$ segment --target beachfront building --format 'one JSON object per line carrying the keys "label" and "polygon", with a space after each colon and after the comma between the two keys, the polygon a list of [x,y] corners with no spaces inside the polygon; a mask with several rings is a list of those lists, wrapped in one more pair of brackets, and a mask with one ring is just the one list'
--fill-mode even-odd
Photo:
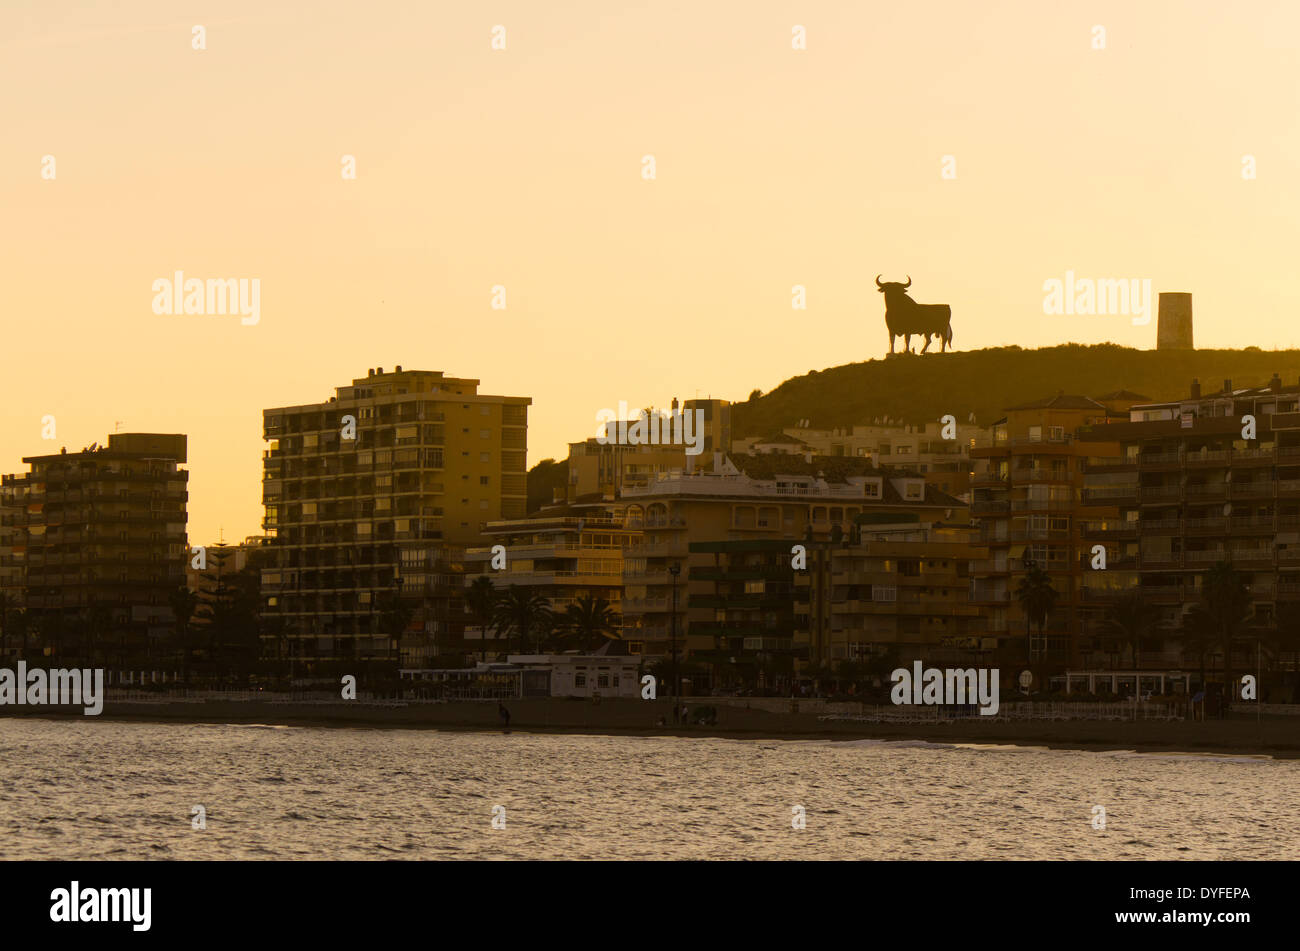
{"label": "beachfront building", "polygon": [[[690,597],[715,595],[714,579],[690,573],[695,566],[706,568],[713,564],[715,552],[690,549],[692,543],[783,539],[789,545],[836,541],[846,536],[859,515],[870,512],[917,515],[921,521],[964,520],[968,512],[960,501],[926,484],[920,474],[880,470],[866,458],[775,455],[755,456],[715,453],[710,462],[663,476],[646,485],[625,487],[620,498],[626,524],[643,532],[638,544],[625,553],[624,637],[644,643],[644,653],[666,656],[671,648],[673,594],[676,589],[679,648],[694,621],[680,610]],[[796,639],[807,636],[797,619],[789,636]]]}
{"label": "beachfront building", "polygon": [[834,667],[844,661],[863,663],[889,658],[907,664],[919,659],[931,665],[976,666],[996,648],[996,639],[985,636],[979,620],[980,611],[971,600],[970,566],[986,561],[987,549],[978,542],[978,531],[971,523],[923,522],[916,514],[860,514],[848,538],[841,545],[830,545],[817,557],[815,568],[800,578],[809,593],[811,657],[816,664]]}
{"label": "beachfront building", "polygon": [[264,614],[287,629],[293,656],[308,666],[324,661],[389,660],[407,642],[435,655],[459,650],[463,610],[449,602],[459,598],[458,574],[462,547],[481,544],[489,521],[523,517],[526,506],[526,435],[529,398],[478,394],[478,380],[447,377],[436,371],[404,371],[399,365],[394,372],[372,369],[324,402],[266,409],[263,414],[265,531],[274,537],[275,564],[263,572]]}
{"label": "beachfront building", "polygon": [[[1095,607],[1082,591],[1086,552],[1081,527],[1083,522],[1115,518],[1114,499],[1105,493],[1083,492],[1086,465],[1120,454],[1118,443],[1108,436],[1110,423],[1128,418],[1119,403],[1113,407],[1089,397],[1062,394],[1013,407],[993,425],[991,445],[971,450],[974,461],[972,514],[979,522],[978,542],[988,548],[988,557],[972,567],[971,600],[980,607],[981,621],[972,625],[971,635],[998,641],[998,663],[1030,665],[1041,671],[1080,665],[1083,612]],[[1028,617],[1018,597],[1019,587],[1034,566],[1045,570],[1058,597],[1041,633]],[[1084,444],[1074,434],[1082,427],[1091,427],[1095,436]]]}
{"label": "beachfront building", "polygon": [[[465,558],[465,584],[472,584],[477,577],[488,577],[499,593],[515,585],[543,596],[552,612],[561,615],[584,598],[603,599],[617,618],[621,618],[623,595],[624,553],[641,538],[641,531],[626,526],[623,515],[600,503],[577,505],[562,503],[540,509],[528,518],[488,522],[484,532],[486,544],[468,549]],[[510,645],[493,624],[485,627],[471,623],[466,629],[466,646],[471,653],[487,650],[493,654]],[[633,653],[640,653],[640,642],[629,645]],[[536,646],[516,643],[512,645],[520,650]],[[611,637],[621,636],[621,630],[610,632]],[[503,567],[493,567],[494,560]]]}
{"label": "beachfront building", "polygon": [[576,652],[508,655],[504,663],[481,663],[465,668],[402,668],[399,673],[403,682],[434,697],[449,699],[499,699],[545,697],[580,698],[595,701],[606,699],[639,699],[641,694],[639,658],[603,649],[592,653]]}
{"label": "beachfront building", "polygon": [[[1089,461],[1084,491],[1118,506],[1113,517],[1088,522],[1084,534],[1090,544],[1103,544],[1107,553],[1107,571],[1086,573],[1085,599],[1105,607],[1135,588],[1158,613],[1157,629],[1143,646],[1142,662],[1147,665],[1178,663],[1179,651],[1172,638],[1188,609],[1202,601],[1205,572],[1219,562],[1231,563],[1249,586],[1251,625],[1266,628],[1288,604],[1300,603],[1300,385],[1287,385],[1276,375],[1264,385],[1237,388],[1227,379],[1219,391],[1205,394],[1194,380],[1185,399],[1132,405],[1128,421],[1079,436],[1084,445],[1116,441],[1120,455]],[[1253,653],[1236,659],[1238,671],[1253,660]],[[1118,654],[1124,645],[1112,645],[1111,653]]]}
{"label": "beachfront building", "polygon": [[687,546],[692,559],[687,575],[689,596],[685,599],[682,630],[690,632],[679,641],[690,660],[707,668],[707,675],[692,673],[692,692],[699,693],[712,688],[726,689],[751,684],[761,689],[787,685],[796,672],[798,662],[808,660],[808,645],[795,635],[806,623],[806,590],[798,586],[799,572],[792,565],[792,541],[757,538],[691,543]]}
{"label": "beachfront building", "polygon": [[0,483],[0,562],[5,568],[2,591],[10,605],[23,607],[28,635],[51,655],[128,663],[160,661],[174,629],[169,597],[184,583],[187,517],[187,436],[179,434],[114,433],[104,447],[95,444],[81,451],[24,457],[29,472],[4,476]]}

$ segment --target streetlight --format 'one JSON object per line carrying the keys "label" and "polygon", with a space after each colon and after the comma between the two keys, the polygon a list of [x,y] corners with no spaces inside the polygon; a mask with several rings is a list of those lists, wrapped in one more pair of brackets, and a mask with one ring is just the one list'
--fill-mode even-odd
{"label": "streetlight", "polygon": [[674,688],[673,694],[675,703],[681,692],[678,665],[676,641],[677,635],[677,580],[681,570],[680,562],[672,561],[667,568],[672,579],[671,586],[671,635],[672,673]]}

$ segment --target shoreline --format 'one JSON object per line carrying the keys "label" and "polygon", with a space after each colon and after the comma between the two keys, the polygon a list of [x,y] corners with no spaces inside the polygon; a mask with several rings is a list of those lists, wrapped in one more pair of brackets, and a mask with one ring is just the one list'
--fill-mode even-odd
{"label": "shoreline", "polygon": [[[386,705],[362,701],[311,703],[260,701],[216,701],[108,702],[96,719],[119,722],[206,723],[335,728],[422,729],[450,732],[468,732],[717,738],[746,740],[919,741],[941,744],[1005,745],[1075,750],[1228,755],[1300,759],[1300,720],[1292,716],[1201,721],[1016,720],[993,722],[967,719],[944,722],[870,722],[820,719],[814,714],[782,713],[719,705],[715,726],[659,726],[655,722],[672,708],[665,701],[609,701],[602,705],[549,699],[508,701],[511,718],[508,730],[500,720],[495,702],[459,701],[437,704]],[[0,722],[9,717],[48,719],[86,718],[81,708],[0,708]],[[693,706],[707,705],[701,697]]]}

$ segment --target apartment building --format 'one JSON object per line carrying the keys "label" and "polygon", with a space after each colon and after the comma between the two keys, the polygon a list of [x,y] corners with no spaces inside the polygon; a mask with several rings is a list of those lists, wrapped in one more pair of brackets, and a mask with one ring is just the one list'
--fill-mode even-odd
{"label": "apartment building", "polygon": [[594,436],[569,445],[567,500],[571,502],[590,497],[613,499],[627,486],[644,485],[663,474],[690,468],[698,456],[709,457],[716,451],[725,451],[731,444],[731,406],[728,401],[716,399],[689,399],[680,403],[675,397],[671,404],[670,414],[692,413],[692,427],[698,422],[698,455],[687,455],[686,447],[661,437],[657,443],[635,445],[618,442],[619,419],[603,423],[603,440]]}
{"label": "apartment building", "polygon": [[821,430],[802,425],[789,427],[764,437],[749,437],[732,441],[733,452],[753,454],[811,454],[819,456],[848,456],[869,458],[879,468],[920,473],[929,485],[956,497],[966,496],[970,489],[971,449],[989,443],[989,431],[970,420],[953,423],[954,439],[943,439],[943,425],[938,422],[917,424],[876,420],[873,424]]}
{"label": "apartment building", "polygon": [[82,644],[82,654],[94,643],[98,658],[111,657],[123,662],[154,656],[172,633],[171,594],[184,583],[187,515],[186,436],[180,434],[114,433],[103,448],[96,443],[80,452],[23,457],[30,471],[0,479],[0,562],[5,568],[3,593],[27,610],[32,630],[56,656]]}
{"label": "apartment building", "polygon": [[1090,544],[1103,544],[1107,553],[1107,570],[1087,572],[1084,599],[1103,606],[1135,586],[1160,610],[1162,627],[1177,628],[1183,613],[1201,598],[1203,573],[1219,561],[1230,562],[1246,576],[1256,623],[1267,623],[1281,603],[1300,600],[1300,383],[1287,385],[1276,375],[1264,385],[1239,388],[1226,379],[1218,392],[1203,393],[1200,381],[1193,381],[1186,399],[1132,405],[1128,422],[1107,426],[1104,432],[1081,433],[1080,440],[1091,447],[1099,440],[1118,442],[1119,457],[1089,460],[1083,493],[1118,506],[1114,517],[1088,522],[1084,534]]}
{"label": "apartment building", "polygon": [[807,659],[808,645],[796,643],[797,613],[801,613],[798,603],[797,572],[792,565],[790,540],[751,538],[725,541],[692,542],[687,546],[693,561],[681,587],[690,597],[679,598],[680,612],[679,644],[692,661],[707,666],[707,674],[693,673],[692,691],[699,693],[715,687],[726,689],[748,683],[769,688],[795,675],[797,662]]}
{"label": "apartment building", "polygon": [[[927,485],[919,474],[880,470],[864,458],[726,455],[719,452],[708,462],[688,472],[671,473],[643,486],[626,486],[619,499],[626,524],[643,532],[640,541],[625,553],[624,637],[642,642],[646,653],[664,655],[669,650],[672,587],[678,583],[679,610],[687,597],[717,592],[708,580],[690,575],[690,567],[711,565],[713,551],[691,551],[691,543],[782,539],[787,550],[796,543],[808,545],[842,539],[863,513],[916,513],[922,521],[963,520],[969,513],[961,501]],[[807,614],[796,613],[791,648],[808,652]],[[692,625],[679,611],[679,624]],[[670,570],[675,566],[680,573],[675,579]]]}
{"label": "apartment building", "polygon": [[[551,610],[561,614],[587,596],[606,600],[613,613],[622,617],[624,553],[641,538],[641,531],[627,527],[622,515],[603,505],[572,505],[563,503],[545,507],[528,518],[489,522],[485,531],[486,545],[469,548],[464,558],[467,585],[477,577],[488,577],[499,591],[512,586],[526,587],[545,597]],[[466,647],[472,652],[482,651],[484,631],[475,625],[466,628]],[[502,545],[503,568],[493,568],[494,548]],[[492,646],[494,632],[488,631],[488,650],[496,652],[506,647],[505,641]],[[629,644],[630,653],[640,653],[641,643]],[[534,645],[514,645],[521,649],[532,649]]]}
{"label": "apartment building", "polygon": [[264,531],[274,536],[275,563],[261,578],[266,612],[289,630],[296,657],[308,665],[327,660],[390,658],[393,644],[394,601],[414,611],[402,638],[420,656],[455,650],[462,611],[448,602],[461,596],[457,576],[464,546],[481,544],[489,521],[523,517],[526,507],[526,447],[528,398],[478,394],[478,380],[447,377],[439,371],[405,371],[399,366],[392,372],[374,368],[323,402],[264,410]]}
{"label": "apartment building", "polygon": [[[1091,606],[1080,589],[1084,568],[1082,522],[1112,519],[1118,514],[1112,498],[1082,492],[1089,458],[1096,464],[1119,455],[1119,446],[1109,424],[1129,418],[1120,403],[1109,405],[1089,397],[1063,394],[1012,407],[992,427],[992,445],[971,450],[974,461],[972,514],[979,522],[979,543],[988,547],[988,558],[972,567],[971,600],[980,607],[982,617],[972,634],[997,640],[1005,663],[1045,664],[1049,669],[1079,662],[1082,610]],[[1040,638],[1036,626],[1032,631],[1015,593],[1031,564],[1046,570],[1059,597]],[[1074,435],[1082,427],[1092,427],[1095,435],[1085,444]]]}
{"label": "apartment building", "polygon": [[[907,663],[919,659],[929,664],[973,664],[996,648],[996,639],[983,636],[978,607],[971,602],[970,567],[987,559],[987,549],[978,543],[978,531],[971,523],[923,522],[917,514],[861,514],[844,544],[827,546],[825,557],[816,558],[816,568],[800,579],[810,593],[811,660],[818,665],[891,656]],[[818,572],[829,572],[829,584],[823,584]]]}

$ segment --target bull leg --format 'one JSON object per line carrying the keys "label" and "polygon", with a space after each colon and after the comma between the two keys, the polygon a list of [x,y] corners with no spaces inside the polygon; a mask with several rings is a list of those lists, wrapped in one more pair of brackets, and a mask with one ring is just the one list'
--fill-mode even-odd
{"label": "bull leg", "polygon": [[904,333],[905,347],[905,352],[911,353],[910,339],[911,335],[910,333]]}
{"label": "bull leg", "polygon": [[892,356],[895,351],[895,335],[891,330],[889,337],[889,351]]}
{"label": "bull leg", "polygon": [[925,337],[925,344],[920,352],[924,353],[928,351],[928,347],[931,345],[932,339],[931,335],[928,333],[924,335]]}

